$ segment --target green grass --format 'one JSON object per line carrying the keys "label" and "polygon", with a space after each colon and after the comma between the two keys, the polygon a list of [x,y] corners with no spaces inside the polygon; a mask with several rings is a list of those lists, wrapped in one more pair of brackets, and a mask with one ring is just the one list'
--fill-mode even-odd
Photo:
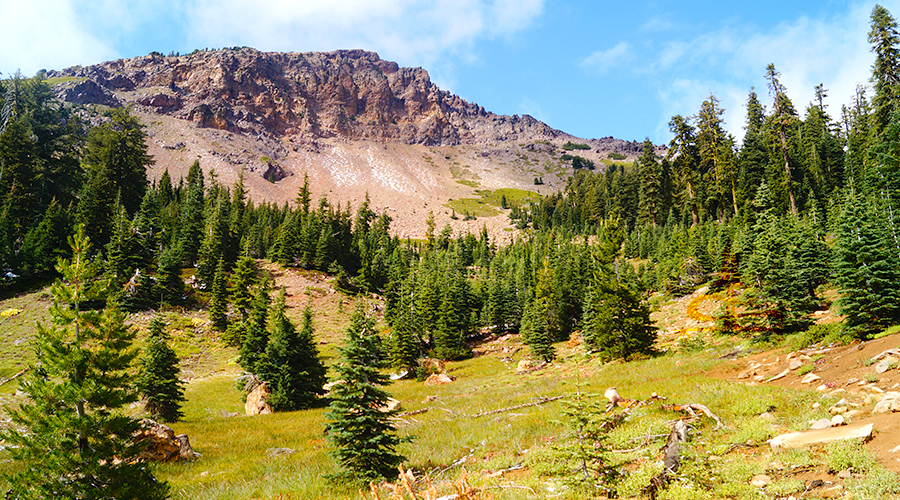
{"label": "green grass", "polygon": [[7,299],[0,302],[0,313],[9,310],[20,310],[19,314],[9,315],[0,314],[0,329],[3,333],[0,337],[0,378],[5,378],[27,367],[34,359],[32,344],[35,333],[35,326],[38,321],[48,326],[50,317],[48,310],[50,303],[50,296],[43,290],[38,290]]}
{"label": "green grass", "polygon": [[68,77],[58,77],[48,78],[45,80],[47,84],[51,86],[63,83],[70,82],[82,82],[88,79],[85,77],[77,77],[72,76]]}
{"label": "green grass", "polygon": [[[775,453],[763,442],[781,432],[807,429],[809,421],[820,417],[830,402],[816,392],[773,386],[745,385],[707,377],[705,373],[722,363],[716,352],[699,350],[633,362],[604,364],[561,343],[556,345],[560,357],[547,368],[526,374],[515,374],[516,362],[524,357],[525,350],[514,353],[513,363],[500,361],[510,350],[447,364],[454,383],[432,387],[413,380],[397,381],[386,389],[402,403],[402,411],[427,410],[397,420],[399,436],[415,438],[398,449],[407,457],[406,467],[439,482],[458,478],[462,457],[472,485],[488,487],[495,499],[544,498],[580,498],[575,492],[561,489],[559,478],[553,477],[552,448],[566,440],[562,400],[480,416],[475,415],[581,391],[600,400],[605,389],[614,385],[623,397],[645,400],[654,392],[668,399],[662,403],[702,403],[723,420],[724,428],[703,416],[691,424],[690,440],[682,446],[682,469],[660,498],[760,498],[760,489],[748,485],[752,475],[766,473],[775,479],[765,493],[770,496],[796,494],[799,483],[786,472],[799,468],[848,469],[866,475],[847,485],[860,498],[875,498],[900,489],[896,476],[876,465],[862,447],[832,447],[823,452],[792,451]],[[218,336],[203,325],[205,314],[190,310],[186,315],[167,313],[175,348],[193,377],[186,389],[185,420],[170,425],[177,434],[186,433],[201,457],[191,462],[156,465],[156,475],[172,485],[172,498],[185,500],[307,498],[359,499],[357,488],[329,483],[322,477],[337,471],[324,435],[325,408],[252,417],[244,416],[242,396],[236,385],[236,349],[223,346]],[[634,497],[661,468],[658,455],[673,421],[684,416],[653,403],[635,409],[607,435],[605,446],[629,452],[612,455],[611,459],[626,474],[616,488],[619,497]],[[0,321],[10,334],[0,337],[1,366],[8,373],[27,358],[16,360],[17,339],[31,339],[34,320],[46,319],[47,300],[41,291],[1,301],[0,310],[17,307],[23,312]],[[334,294],[311,293],[316,297],[316,331],[328,363],[334,363],[335,337],[353,308],[352,299],[340,297],[346,303],[340,308]],[[503,478],[487,478],[486,473],[521,465],[526,468]],[[479,192],[484,198],[528,196],[528,192]],[[273,457],[268,450],[288,447],[296,452]],[[0,451],[0,473],[14,468]],[[296,322],[300,308],[288,311]],[[131,317],[143,325],[145,315]],[[823,402],[818,411],[811,408],[816,401]]]}

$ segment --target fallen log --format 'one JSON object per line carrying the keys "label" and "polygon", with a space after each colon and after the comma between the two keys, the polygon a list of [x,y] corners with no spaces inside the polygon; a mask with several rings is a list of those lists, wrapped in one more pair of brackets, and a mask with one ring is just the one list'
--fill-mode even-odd
{"label": "fallen log", "polygon": [[478,418],[489,415],[509,411],[516,409],[540,405],[544,404],[561,399],[566,396],[558,396],[554,397],[546,397],[534,402],[517,405],[498,409],[479,413],[471,416],[471,418]]}
{"label": "fallen log", "polygon": [[649,496],[651,500],[655,500],[656,496],[660,490],[666,486],[677,471],[680,466],[680,443],[686,442],[688,433],[688,427],[684,420],[677,420],[673,426],[666,444],[663,448],[664,459],[663,462],[664,467],[662,471],[651,479],[649,484],[643,489],[643,493]]}
{"label": "fallen log", "polygon": [[25,368],[11,377],[0,380],[0,386],[4,385],[9,382],[16,379],[28,371],[28,368]]}
{"label": "fallen log", "polygon": [[700,404],[674,404],[670,405],[661,405],[661,408],[665,410],[686,413],[690,416],[692,422],[698,419],[697,412],[701,412],[716,422],[716,429],[725,427],[720,418],[713,413],[711,411],[707,406]]}

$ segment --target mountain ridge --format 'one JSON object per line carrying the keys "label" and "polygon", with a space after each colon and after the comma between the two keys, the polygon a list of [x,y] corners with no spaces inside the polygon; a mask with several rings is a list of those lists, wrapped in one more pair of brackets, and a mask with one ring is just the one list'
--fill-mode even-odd
{"label": "mountain ridge", "polygon": [[454,200],[480,197],[479,191],[512,188],[547,194],[557,191],[575,171],[564,157],[565,142],[588,144],[590,149],[573,152],[602,167],[612,159],[632,160],[640,154],[642,143],[611,138],[579,139],[527,115],[501,116],[438,87],[423,68],[405,68],[365,50],[293,53],[263,52],[250,48],[234,48],[167,56],[156,54],[46,72],[59,99],[80,105],[129,106],[147,127],[150,150],[157,164],[148,173],[155,179],[166,169],[176,180],[196,158],[205,172],[214,172],[223,183],[235,182],[242,171],[253,174],[245,178],[250,197],[280,203],[292,201],[305,173],[309,178],[313,195],[356,205],[369,193],[373,209],[391,210],[401,236],[422,237],[425,233],[425,214],[434,211],[438,225],[450,224],[455,231],[473,231],[486,223],[495,235],[508,235],[512,228],[504,214],[462,222],[448,204]]}

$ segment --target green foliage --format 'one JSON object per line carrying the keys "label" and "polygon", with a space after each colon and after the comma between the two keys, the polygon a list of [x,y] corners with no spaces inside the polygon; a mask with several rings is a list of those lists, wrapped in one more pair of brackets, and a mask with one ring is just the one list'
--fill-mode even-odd
{"label": "green foliage", "polygon": [[339,349],[341,361],[337,366],[337,375],[341,382],[332,389],[326,426],[327,439],[332,448],[330,452],[342,467],[340,477],[355,481],[364,482],[393,476],[404,458],[395,451],[401,440],[395,433],[395,425],[390,418],[396,413],[382,410],[390,396],[381,388],[388,383],[387,377],[378,371],[380,344],[371,319],[365,317],[361,309],[357,308],[348,327],[345,345]]}
{"label": "green foliage", "polygon": [[81,309],[89,302],[100,299],[107,290],[105,283],[95,280],[96,266],[88,260],[89,241],[80,226],[71,241],[73,256],[71,260],[61,259],[57,268],[63,277],[52,285],[53,304],[50,311],[54,326],[38,325],[37,344],[38,363],[20,385],[30,400],[9,413],[16,427],[3,433],[13,459],[21,465],[21,472],[8,477],[11,487],[10,497],[20,499],[73,498],[161,499],[167,497],[168,485],[155,480],[147,466],[132,460],[141,449],[133,440],[133,435],[140,427],[139,422],[123,413],[128,404],[137,400],[128,370],[137,353],[131,345],[135,333],[124,323],[125,316],[114,302],[102,310]]}
{"label": "green foliage", "polygon": [[568,140],[562,147],[563,150],[589,150],[592,148],[588,145],[583,143],[574,143]]}
{"label": "green foliage", "polygon": [[272,392],[268,400],[276,411],[290,411],[309,408],[315,405],[319,396],[324,395],[325,367],[319,358],[315,343],[312,322],[312,311],[308,305],[303,312],[303,323],[300,332],[285,315],[285,292],[282,288],[269,315],[270,330],[268,344],[263,358],[258,364],[259,368],[256,374],[262,380],[269,383]]}
{"label": "green foliage", "polygon": [[603,492],[609,494],[620,477],[620,469],[612,464],[611,454],[605,444],[608,430],[612,427],[612,418],[607,413],[604,405],[599,402],[598,395],[583,394],[579,389],[564,401],[561,413],[565,419],[563,423],[567,431],[563,441],[553,447],[553,454],[565,482],[581,493],[593,496]]}
{"label": "green foliage", "polygon": [[184,393],[184,384],[178,377],[178,357],[168,344],[168,336],[165,330],[166,325],[162,317],[157,315],[151,322],[143,354],[139,361],[139,369],[135,382],[137,389],[145,401],[145,410],[150,413],[153,418],[169,422],[175,422],[181,419],[183,415],[181,407],[185,400]]}

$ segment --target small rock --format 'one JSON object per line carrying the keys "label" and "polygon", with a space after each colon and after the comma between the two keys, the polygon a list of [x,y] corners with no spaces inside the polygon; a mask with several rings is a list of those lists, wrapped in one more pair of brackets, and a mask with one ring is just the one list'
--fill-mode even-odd
{"label": "small rock", "polygon": [[836,485],[823,490],[818,494],[823,498],[840,498],[843,494],[843,485]]}
{"label": "small rock", "polygon": [[532,360],[527,359],[523,359],[518,362],[516,369],[516,373],[525,373],[534,369],[536,365]]}
{"label": "small rock", "polygon": [[821,377],[820,377],[813,373],[807,373],[801,380],[801,384],[809,384],[813,382],[821,380]]}
{"label": "small rock", "polygon": [[394,398],[389,397],[386,402],[382,407],[378,408],[378,410],[385,413],[390,412],[399,411],[401,407],[400,401]]}
{"label": "small rock", "polygon": [[445,373],[433,373],[425,380],[424,385],[429,386],[444,385],[452,383],[453,379]]}
{"label": "small rock", "polygon": [[839,472],[838,471],[837,477],[843,479],[850,479],[852,476],[851,472],[848,470],[850,469],[846,469]]}
{"label": "small rock", "polygon": [[851,385],[859,382],[861,380],[857,378],[851,378],[844,384],[847,385]]}
{"label": "small rock", "polygon": [[840,400],[832,406],[848,406],[849,404],[848,400],[845,398],[843,398]]}
{"label": "small rock", "polygon": [[812,406],[813,409],[817,409],[821,407],[821,404],[818,402],[814,402]]}
{"label": "small rock", "polygon": [[267,450],[267,455],[271,456],[271,457],[287,455],[295,453],[296,450],[289,448],[271,448]]}
{"label": "small rock", "polygon": [[889,453],[900,453],[900,445],[899,445],[889,450]]}
{"label": "small rock", "polygon": [[790,373],[790,369],[787,369],[782,372],[766,380],[767,383],[770,382],[778,380],[785,377]]}
{"label": "small rock", "polygon": [[842,415],[835,415],[830,421],[830,427],[836,427],[844,425],[846,425],[846,420],[844,416]]}
{"label": "small rock", "polygon": [[831,421],[828,419],[821,419],[816,421],[811,424],[810,429],[814,430],[817,429],[825,429],[831,427]]}
{"label": "small rock", "polygon": [[768,412],[764,412],[757,417],[761,419],[769,422],[773,422],[778,419],[772,414]]}
{"label": "small rock", "polygon": [[789,370],[795,370],[803,366],[803,362],[798,359],[794,359],[790,361]]}
{"label": "small rock", "polygon": [[833,415],[837,415],[845,413],[849,409],[845,406],[834,406],[830,408],[829,409],[829,414]]}
{"label": "small rock", "polygon": [[874,429],[874,423],[843,426],[835,428],[811,430],[803,432],[796,432],[779,435],[769,441],[771,447],[773,451],[814,447],[823,445],[833,441],[852,440],[863,442],[870,440]]}
{"label": "small rock", "polygon": [[770,476],[763,474],[753,476],[750,482],[751,486],[759,487],[761,488],[766,486],[772,482],[772,478]]}
{"label": "small rock", "polygon": [[437,400],[437,396],[435,395],[428,395],[423,399],[422,403],[428,403],[433,402]]}
{"label": "small rock", "polygon": [[887,357],[875,364],[875,372],[878,374],[882,374],[888,371],[897,366],[898,362],[896,358],[891,357]]}

